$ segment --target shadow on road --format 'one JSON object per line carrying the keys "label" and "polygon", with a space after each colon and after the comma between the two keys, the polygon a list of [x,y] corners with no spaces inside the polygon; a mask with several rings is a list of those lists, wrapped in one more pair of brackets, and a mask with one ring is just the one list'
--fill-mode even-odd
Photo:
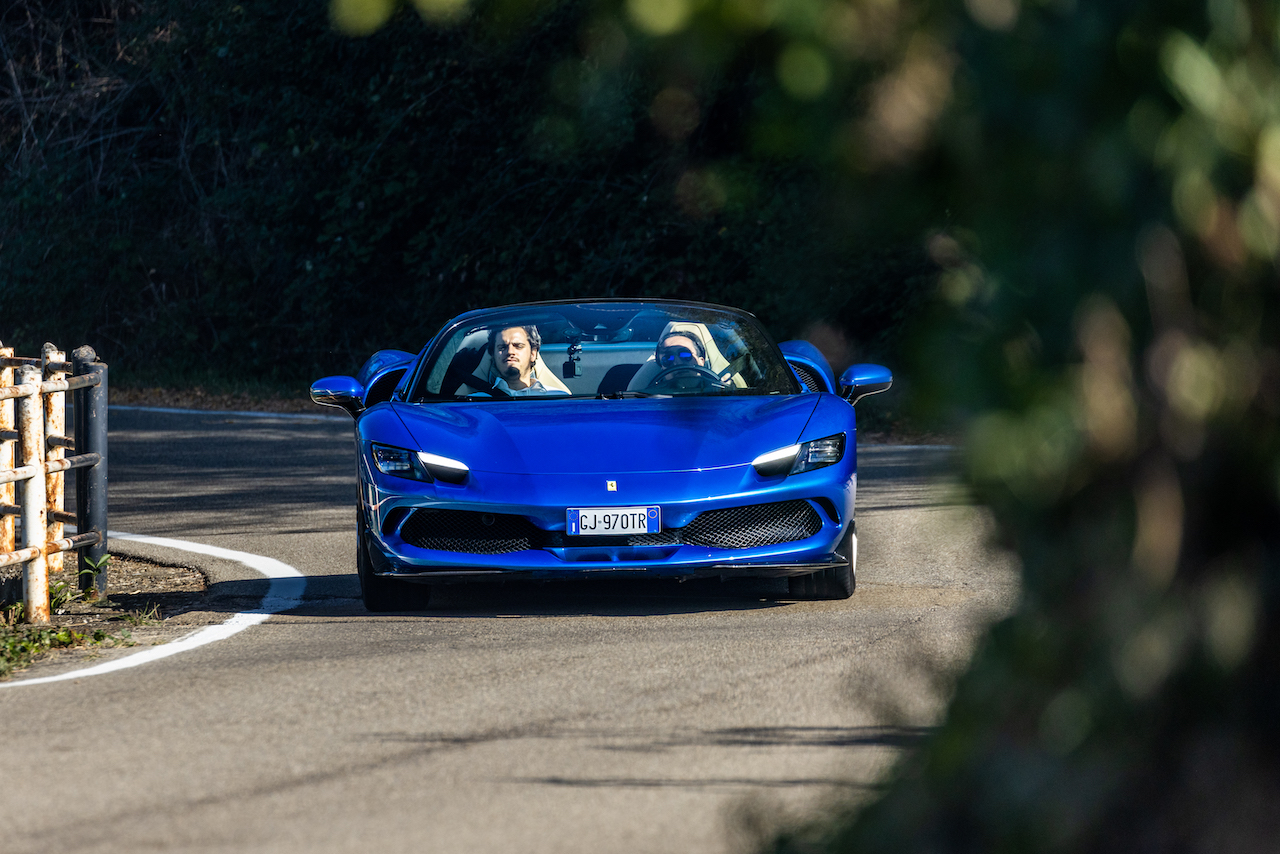
{"label": "shadow on road", "polygon": [[[657,754],[689,749],[744,748],[756,751],[779,749],[846,749],[884,748],[907,749],[919,744],[933,729],[923,726],[787,727],[742,727],[715,729],[600,729],[535,725],[459,735],[398,732],[371,733],[368,737],[381,743],[411,746],[418,752],[467,748],[482,744],[521,740],[570,741],[592,745],[595,750],[629,753]],[[596,777],[541,776],[509,778],[511,782],[574,788],[786,788],[806,786],[827,786],[864,788],[869,784],[838,777],[713,777],[603,776]]]}
{"label": "shadow on road", "polygon": [[[614,580],[518,581],[438,585],[433,592],[431,606],[423,610],[371,615],[360,601],[358,581],[354,574],[307,577],[307,590],[300,605],[283,613],[311,617],[366,617],[383,619],[394,616],[497,618],[520,616],[614,616],[623,617],[748,611],[788,607],[786,579],[698,579],[682,582],[664,579]],[[230,613],[257,610],[270,585],[266,579],[220,581],[211,585],[201,610]]]}

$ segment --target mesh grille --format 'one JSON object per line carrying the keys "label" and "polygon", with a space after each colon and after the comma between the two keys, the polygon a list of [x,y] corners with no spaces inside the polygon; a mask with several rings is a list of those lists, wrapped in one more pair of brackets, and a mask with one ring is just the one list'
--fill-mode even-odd
{"label": "mesh grille", "polygon": [[700,514],[685,528],[664,530],[658,533],[611,537],[570,537],[559,531],[543,531],[523,517],[456,510],[419,509],[413,512],[401,528],[400,535],[408,544],[421,548],[471,554],[494,555],[547,547],[590,546],[606,547],[615,546],[645,547],[685,544],[724,549],[747,549],[781,544],[805,539],[821,530],[821,519],[810,503],[804,499],[708,511]]}
{"label": "mesh grille", "polygon": [[421,548],[463,553],[489,555],[503,554],[530,549],[542,533],[524,517],[453,510],[419,509],[413,513],[401,528],[401,536],[408,544]]}
{"label": "mesh grille", "polygon": [[633,535],[626,538],[628,546],[654,546],[675,545],[681,543],[681,529],[666,529],[659,532]]}
{"label": "mesh grille", "polygon": [[831,391],[827,388],[827,384],[822,378],[818,372],[808,365],[802,363],[794,362],[790,364],[795,370],[805,384],[811,391],[818,392]]}
{"label": "mesh grille", "polygon": [[822,524],[818,514],[806,500],[796,500],[703,512],[681,532],[684,543],[724,549],[736,549],[753,548],[797,541],[811,536],[821,530]]}

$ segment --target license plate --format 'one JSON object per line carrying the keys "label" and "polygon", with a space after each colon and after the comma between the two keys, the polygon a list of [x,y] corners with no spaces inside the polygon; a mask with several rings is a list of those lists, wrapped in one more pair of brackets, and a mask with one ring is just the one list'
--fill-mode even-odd
{"label": "license plate", "polygon": [[567,533],[572,536],[613,536],[643,533],[660,533],[660,511],[658,506],[634,506],[625,507],[567,508]]}

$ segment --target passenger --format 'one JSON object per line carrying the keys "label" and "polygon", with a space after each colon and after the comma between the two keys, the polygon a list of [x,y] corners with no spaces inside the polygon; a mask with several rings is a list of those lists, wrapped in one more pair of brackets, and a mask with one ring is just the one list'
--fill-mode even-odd
{"label": "passenger", "polygon": [[535,325],[509,327],[492,331],[490,341],[491,355],[496,376],[493,385],[495,389],[513,396],[536,394],[564,394],[560,389],[546,387],[537,379],[536,370],[541,342],[541,337]]}

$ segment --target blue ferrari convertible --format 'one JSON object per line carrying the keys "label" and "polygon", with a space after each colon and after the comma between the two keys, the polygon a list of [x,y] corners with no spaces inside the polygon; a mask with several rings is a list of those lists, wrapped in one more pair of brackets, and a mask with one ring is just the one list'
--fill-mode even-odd
{"label": "blue ferrari convertible", "polygon": [[683,301],[613,299],[535,303],[469,312],[450,321],[419,353],[379,351],[352,377],[327,377],[310,388],[315,403],[343,408],[354,417],[358,452],[357,567],[364,603],[371,612],[425,608],[433,585],[482,580],[611,577],[785,576],[793,598],[834,599],[850,597],[855,585],[856,400],[890,387],[891,373],[878,365],[854,364],[838,380],[818,349],[800,340],[776,345],[752,315],[729,308]]}

